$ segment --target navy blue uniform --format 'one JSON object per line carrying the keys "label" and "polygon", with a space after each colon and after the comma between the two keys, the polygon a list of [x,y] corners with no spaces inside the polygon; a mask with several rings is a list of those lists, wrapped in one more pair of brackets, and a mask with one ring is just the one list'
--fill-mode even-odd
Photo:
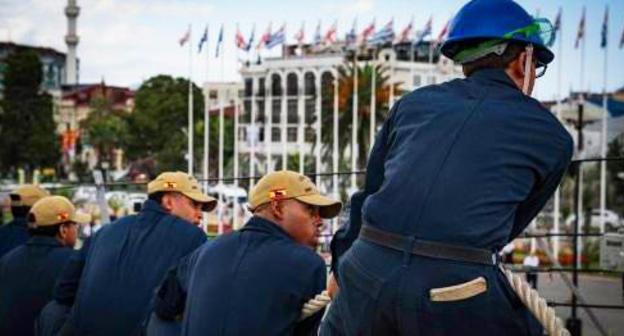
{"label": "navy blue uniform", "polygon": [[[467,334],[494,335],[526,335],[533,332],[529,327],[534,321],[515,295],[503,275],[496,267],[421,257],[383,247],[360,239],[355,239],[362,223],[388,232],[425,240],[496,251],[523,231],[552,195],[569,163],[573,148],[572,139],[556,118],[537,101],[523,94],[503,70],[488,69],[475,72],[471,77],[418,89],[398,101],[377,137],[369,162],[364,193],[353,198],[352,202],[363,202],[362,214],[355,213],[348,226],[336,235],[333,247],[339,260],[337,270],[341,290],[332,306],[322,329],[322,334],[370,335],[381,334],[439,335]],[[481,276],[487,280],[487,292],[465,300],[450,302],[434,302],[429,299],[429,290],[464,283]],[[339,250],[347,252],[340,257]]]}
{"label": "navy blue uniform", "polygon": [[156,288],[169,268],[206,241],[206,237],[202,231],[185,220],[169,214],[156,202],[148,199],[138,215],[125,217],[112,224],[103,227],[83,249],[81,255],[83,259],[73,260],[58,287],[55,295],[60,303],[73,303],[73,308],[63,329],[63,334],[90,335],[139,335],[153,306],[152,298]]}
{"label": "navy blue uniform", "polygon": [[0,257],[1,257],[16,247],[25,243],[29,238],[27,227],[27,222],[26,218],[20,217],[16,217],[10,222],[5,225],[0,226]]}
{"label": "navy blue uniform", "polygon": [[[322,315],[322,311],[300,322],[299,318],[303,304],[325,289],[326,275],[325,265],[321,257],[311,249],[295,242],[282,228],[271,222],[258,217],[252,217],[241,231],[229,234],[201,247],[197,253],[191,273],[183,322],[182,335],[315,335]],[[174,308],[177,300],[172,300]]]}
{"label": "navy blue uniform", "polygon": [[34,236],[28,240],[26,244],[16,248],[0,259],[0,335],[34,335],[34,321],[43,307],[52,297],[52,292],[56,281],[74,251],[68,247],[64,247],[55,237]]}

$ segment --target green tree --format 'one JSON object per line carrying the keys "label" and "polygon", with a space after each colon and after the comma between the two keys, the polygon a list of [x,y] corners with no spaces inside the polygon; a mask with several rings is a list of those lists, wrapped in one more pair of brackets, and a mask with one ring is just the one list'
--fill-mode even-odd
{"label": "green tree", "polygon": [[0,137],[3,141],[0,145],[0,168],[4,171],[13,171],[18,168],[23,167],[29,172],[36,168],[55,167],[60,159],[59,139],[56,134],[53,113],[52,99],[50,95],[41,91],[40,84],[42,80],[42,66],[38,55],[32,51],[17,51],[6,58],[6,71],[4,75],[4,97],[0,104]]}
{"label": "green tree", "polygon": [[111,162],[114,158],[114,150],[122,147],[124,138],[127,138],[127,125],[126,121],[127,115],[123,110],[114,110],[112,100],[104,96],[93,99],[91,103],[91,112],[81,125],[84,130],[84,142],[90,144],[95,149],[100,162]]}
{"label": "green tree", "polygon": [[[375,113],[377,130],[387,118],[389,110],[390,87],[388,80],[387,69],[379,65],[373,66],[367,62],[364,66],[358,66],[358,121],[357,140],[359,144],[358,161],[359,170],[365,169],[370,149],[370,135],[372,84],[372,75],[375,70]],[[342,67],[338,68],[338,133],[339,163],[340,168],[348,167],[347,171],[351,169],[349,154],[351,150],[354,79],[354,68],[352,63],[347,63]],[[324,162],[332,162],[333,150],[333,127],[334,82],[322,84],[322,154]],[[400,85],[396,83],[394,89],[395,94],[400,94]],[[346,153],[344,148],[348,149]]]}

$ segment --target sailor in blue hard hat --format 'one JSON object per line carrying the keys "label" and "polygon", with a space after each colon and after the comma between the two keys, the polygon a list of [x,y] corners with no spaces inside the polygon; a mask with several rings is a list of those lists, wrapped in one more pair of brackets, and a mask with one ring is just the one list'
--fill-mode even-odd
{"label": "sailor in blue hard hat", "polygon": [[466,78],[420,88],[402,97],[394,106],[377,137],[368,162],[365,188],[352,196],[349,222],[336,233],[332,242],[332,275],[339,287],[320,330],[321,335],[541,335],[541,327],[520,300],[499,268],[497,253],[526,228],[555,191],[571,159],[573,144],[571,137],[557,119],[536,100],[530,97],[534,83],[554,57],[549,48],[554,32],[548,20],[534,18],[512,0],[472,0],[459,10],[451,25],[449,35],[440,52],[462,66]]}

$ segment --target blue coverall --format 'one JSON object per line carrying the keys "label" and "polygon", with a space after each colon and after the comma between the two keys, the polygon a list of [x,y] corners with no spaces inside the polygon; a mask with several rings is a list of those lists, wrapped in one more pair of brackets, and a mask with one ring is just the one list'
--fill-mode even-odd
{"label": "blue coverall", "polygon": [[168,269],[178,263],[180,259],[194,250],[206,241],[206,235],[190,222],[169,214],[155,201],[147,200],[139,214],[122,218],[115,222],[102,228],[83,248],[78,258],[73,259],[60,280],[55,293],[55,299],[59,304],[74,305],[62,330],[62,334],[88,335],[140,335],[153,306],[153,296],[157,286],[162,280]]}
{"label": "blue coverall", "polygon": [[323,259],[311,249],[297,243],[279,226],[259,217],[252,217],[240,231],[223,236],[203,246],[187,258],[168,278],[159,291],[155,311],[163,319],[172,319],[183,312],[183,335],[316,335],[323,311],[301,321],[299,317],[304,303],[325,289],[326,271]]}
{"label": "blue coverall", "polygon": [[[340,290],[321,328],[321,335],[525,335],[540,333],[532,318],[497,267],[456,261],[423,257],[396,250],[356,238],[362,224],[403,236],[496,252],[525,229],[555,191],[570,161],[573,149],[572,139],[556,118],[536,100],[523,94],[502,69],[483,69],[468,77],[416,90],[397,101],[377,138],[368,163],[365,190],[352,199],[354,210],[363,203],[362,213],[353,212],[348,226],[335,235],[333,245]],[[430,300],[430,290],[465,283],[483,276],[487,283],[487,291],[464,300],[441,302]]]}
{"label": "blue coverall", "polygon": [[0,259],[0,335],[18,335],[22,336],[34,335],[34,323],[44,305],[51,299],[54,286],[60,274],[74,252],[73,248],[65,247],[54,237],[40,236],[33,236],[25,244],[14,249]]}
{"label": "blue coverall", "polygon": [[0,226],[0,257],[1,257],[16,247],[25,243],[29,238],[27,227],[27,219],[24,217],[17,217],[5,225]]}

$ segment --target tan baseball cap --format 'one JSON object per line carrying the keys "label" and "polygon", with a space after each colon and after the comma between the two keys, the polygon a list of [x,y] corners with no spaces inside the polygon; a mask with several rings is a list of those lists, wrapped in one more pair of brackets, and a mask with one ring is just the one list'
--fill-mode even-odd
{"label": "tan baseball cap", "polygon": [[338,215],[342,206],[341,202],[322,195],[318,190],[315,185],[308,177],[292,171],[284,170],[270,173],[261,178],[251,191],[249,197],[250,208],[252,211],[261,205],[274,200],[295,199],[301,202],[311,205],[319,206],[321,218],[332,218]]}
{"label": "tan baseball cap", "polygon": [[66,198],[62,196],[48,196],[41,199],[34,204],[30,210],[28,217],[29,225],[32,227],[39,227],[55,225],[66,222],[74,222],[84,224],[89,223],[91,216],[87,214],[77,212],[75,206]]}
{"label": "tan baseball cap", "polygon": [[216,199],[203,193],[197,180],[193,177],[185,173],[177,171],[179,172],[165,172],[160,174],[152,181],[148,183],[148,194],[152,194],[158,192],[178,192],[199,203],[204,203],[203,210],[206,211],[210,211],[215,208],[217,201]]}
{"label": "tan baseball cap", "polygon": [[42,198],[51,195],[48,191],[36,185],[32,184],[26,184],[18,187],[17,189],[10,193],[11,206],[23,206],[32,207],[36,202]]}

